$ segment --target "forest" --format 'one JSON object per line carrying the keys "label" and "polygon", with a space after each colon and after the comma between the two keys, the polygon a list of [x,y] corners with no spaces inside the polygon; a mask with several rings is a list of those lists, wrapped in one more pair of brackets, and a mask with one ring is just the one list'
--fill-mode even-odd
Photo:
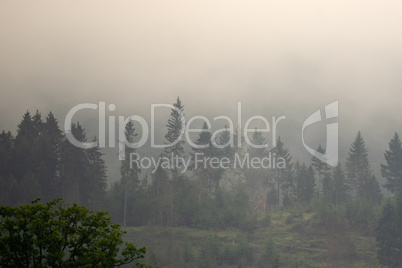
{"label": "forest", "polygon": [[[137,162],[130,161],[130,154],[136,154],[136,148],[125,148],[125,160],[120,161],[119,181],[108,185],[107,170],[101,147],[85,149],[74,146],[65,136],[52,112],[44,118],[38,110],[34,115],[28,111],[23,115],[15,136],[9,131],[0,133],[0,206],[14,206],[26,204],[39,197],[43,203],[60,197],[67,203],[76,203],[94,211],[107,210],[112,217],[112,221],[122,225],[127,232],[125,239],[136,244],[146,245],[149,253],[146,258],[148,262],[161,267],[369,267],[402,267],[402,193],[402,145],[397,133],[389,140],[389,148],[384,148],[384,162],[378,164],[385,182],[382,186],[374,175],[368,159],[368,151],[362,133],[358,132],[351,144],[346,163],[332,167],[315,157],[304,162],[292,160],[291,149],[278,137],[275,147],[270,150],[248,146],[212,146],[227,144],[232,137],[230,131],[222,131],[213,141],[211,132],[205,123],[195,143],[200,146],[187,151],[183,140],[162,150],[159,157],[189,157],[191,163],[185,173],[182,166],[163,167],[159,164],[154,171],[144,174]],[[198,168],[194,157],[201,154],[209,161],[215,157],[228,159],[231,164],[237,157],[246,155],[251,158],[277,157],[282,159],[283,165],[278,168],[248,168],[244,166],[230,167],[207,165]],[[166,125],[165,143],[171,143],[179,137],[182,127],[178,110],[184,111],[184,106],[178,97]],[[71,132],[79,142],[97,141],[97,137],[88,137],[82,125],[78,122],[71,125]],[[137,134],[134,122],[130,120],[125,127],[125,141],[133,142]],[[263,145],[267,142],[262,132],[255,130],[250,137],[253,144]],[[319,146],[316,152],[325,153],[325,148]]]}

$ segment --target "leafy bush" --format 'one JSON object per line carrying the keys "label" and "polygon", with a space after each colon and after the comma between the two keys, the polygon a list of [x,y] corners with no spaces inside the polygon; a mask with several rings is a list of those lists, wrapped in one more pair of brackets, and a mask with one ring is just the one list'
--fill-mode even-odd
{"label": "leafy bush", "polygon": [[[125,247],[121,251],[120,247],[123,242],[121,237],[124,232],[120,230],[120,226],[116,224],[111,224],[111,218],[106,216],[107,212],[101,211],[94,213],[83,207],[76,205],[68,206],[59,199],[54,200],[44,205],[40,204],[38,199],[31,204],[18,207],[0,207],[0,267],[91,267],[96,266],[113,267],[139,260],[144,258],[146,251],[145,247],[137,249],[132,243],[125,243]],[[138,262],[135,267],[151,267]],[[121,253],[122,259],[117,258]]]}

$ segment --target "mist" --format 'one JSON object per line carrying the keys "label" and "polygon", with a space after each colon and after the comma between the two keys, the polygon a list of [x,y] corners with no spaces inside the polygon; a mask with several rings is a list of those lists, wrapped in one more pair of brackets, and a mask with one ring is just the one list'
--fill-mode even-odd
{"label": "mist", "polygon": [[[379,2],[374,0],[340,1],[333,2],[310,0],[301,2],[296,0],[280,1],[177,1],[93,1],[61,3],[47,0],[21,2],[9,1],[0,3],[0,131],[10,131],[15,137],[23,115],[28,111],[33,115],[38,110],[44,119],[51,110],[59,124],[60,130],[64,133],[64,122],[69,111],[77,105],[85,103],[115,105],[115,111],[106,110],[106,140],[112,132],[117,136],[119,124],[109,134],[109,118],[135,115],[142,117],[151,126],[151,104],[174,104],[178,96],[182,102],[186,121],[195,116],[204,116],[211,121],[213,131],[223,128],[226,121],[213,118],[223,115],[232,119],[236,127],[240,102],[242,127],[251,116],[261,116],[271,121],[272,117],[286,116],[278,125],[276,138],[271,132],[263,134],[270,147],[279,136],[291,154],[293,162],[312,164],[313,157],[302,144],[302,125],[309,116],[319,109],[324,119],[325,105],[338,101],[339,116],[334,119],[321,121],[305,130],[305,143],[315,149],[326,144],[327,123],[338,123],[339,162],[345,169],[351,146],[360,130],[367,148],[370,170],[379,182],[382,193],[388,197],[394,194],[387,191],[380,163],[385,164],[384,153],[395,133],[402,133],[400,121],[402,92],[402,34],[402,1]],[[121,180],[121,163],[118,157],[118,138],[115,145],[102,149],[107,169],[107,190],[112,191]],[[89,141],[95,136],[99,137],[99,111],[87,109],[74,114],[73,122],[80,122]],[[164,144],[170,108],[157,109],[154,123],[156,143]],[[164,150],[151,148],[149,139],[137,152],[144,156],[158,157]],[[143,170],[139,177],[151,187],[154,174],[149,170]],[[261,128],[263,122],[256,120],[250,124],[249,129]],[[189,158],[193,152],[187,141],[183,153]],[[134,122],[138,140],[143,132],[138,122]],[[201,128],[203,122],[199,120],[192,123],[192,127]],[[136,226],[156,223],[153,218],[147,223],[134,222]],[[194,143],[198,137],[198,133],[191,136]],[[263,176],[255,173],[243,176]]]}

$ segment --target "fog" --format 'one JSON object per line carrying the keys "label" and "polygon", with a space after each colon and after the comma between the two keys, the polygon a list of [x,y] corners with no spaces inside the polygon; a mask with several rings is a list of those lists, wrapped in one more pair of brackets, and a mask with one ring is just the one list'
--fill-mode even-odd
{"label": "fog", "polygon": [[[59,1],[4,1],[0,4],[0,132],[10,130],[15,136],[23,115],[28,109],[33,115],[38,109],[44,119],[50,110],[54,113],[63,132],[66,115],[76,105],[84,103],[115,105],[116,111],[106,111],[106,116],[113,117],[139,115],[151,126],[151,104],[173,104],[178,96],[183,104],[186,121],[199,114],[211,120],[213,131],[222,128],[226,122],[213,117],[224,115],[232,119],[235,128],[238,123],[238,105],[241,105],[241,126],[252,116],[262,116],[272,123],[272,117],[287,116],[278,124],[277,132],[292,156],[293,164],[298,160],[310,165],[312,157],[302,144],[302,126],[306,119],[318,109],[323,116],[324,106],[339,101],[339,116],[310,126],[305,131],[305,143],[315,149],[320,144],[325,147],[327,123],[339,122],[339,160],[344,169],[349,151],[358,131],[362,133],[368,152],[369,167],[382,186],[386,179],[381,177],[380,164],[385,163],[384,152],[395,132],[402,133],[401,115],[402,83],[402,2],[395,0],[385,1],[364,0],[348,1],[288,0],[284,1],[242,0],[200,1]],[[296,199],[284,215],[285,200],[268,200],[276,186],[263,184],[262,179],[275,173],[244,172],[243,177],[250,180],[239,189],[247,189],[247,200],[238,208],[237,197],[230,192],[223,193],[228,207],[245,214],[222,226],[208,221],[215,214],[215,195],[219,192],[212,190],[201,203],[201,184],[196,184],[198,174],[193,174],[183,181],[183,191],[169,186],[167,174],[159,183],[149,170],[139,175],[155,182],[142,192],[127,197],[131,205],[128,217],[128,226],[173,226],[173,216],[177,214],[177,225],[197,229],[241,228],[239,233],[254,232],[243,227],[255,222],[255,230],[266,228],[257,209],[249,210],[247,201],[264,185],[268,198],[265,202],[272,210],[274,228],[286,227],[294,233],[293,223],[282,223],[292,209],[305,211],[291,219],[302,224],[313,240],[317,227],[309,221],[310,213],[321,213],[310,194],[308,203]],[[63,185],[63,179],[75,173],[60,176],[58,165],[55,173],[66,198],[80,201],[89,206],[110,210],[116,222],[126,224],[126,206],[123,217],[120,209],[122,189],[127,186],[122,181],[117,146],[102,150],[107,167],[108,188],[101,186],[104,196],[85,201],[79,197],[79,183],[73,180],[71,187]],[[21,189],[30,189],[32,196],[36,194],[30,169],[23,173],[18,159],[8,159],[8,152],[0,150],[0,156],[11,161],[10,168],[0,162],[0,174],[19,174],[17,180]],[[98,111],[87,109],[76,114],[72,120],[82,124],[89,139],[99,135]],[[166,244],[153,245],[162,267],[172,267],[171,247],[173,231],[167,237],[160,229],[147,232],[153,234],[160,233]],[[161,108],[156,111],[155,132],[157,143],[164,144],[170,110]],[[374,236],[373,219],[366,220],[367,229],[353,224],[362,220],[344,216],[349,226],[338,228],[364,236]],[[0,204],[25,202],[22,192],[14,196],[8,178],[0,176],[0,185],[10,187],[8,201],[0,195]],[[173,195],[178,197],[175,209],[185,202],[193,204],[199,222],[185,219],[191,212],[190,205],[181,211],[173,211]],[[358,253],[354,260],[368,265],[368,259],[359,259],[368,252],[375,251],[375,244],[361,250],[356,242]],[[160,156],[161,150],[153,150],[148,143],[137,151],[142,155]],[[372,211],[361,215],[379,215],[379,199],[372,198],[374,203],[368,203]],[[318,200],[337,208],[337,201],[324,201],[320,194],[320,185],[316,185]],[[302,166],[293,168],[298,175],[312,178]],[[141,243],[153,239],[137,230]],[[270,146],[275,138],[271,132],[264,135]],[[255,120],[249,128],[262,127],[261,121]],[[192,148],[186,143],[184,155],[189,156]],[[190,128],[200,128],[201,120],[194,122]],[[226,171],[221,180],[235,175]],[[353,201],[355,192],[341,206]],[[141,134],[139,124],[135,121],[135,128]],[[292,263],[289,256],[284,259],[288,265]],[[170,179],[180,181],[172,172]],[[275,242],[281,242],[282,237],[274,237]],[[191,203],[196,194],[200,199]],[[348,259],[341,254],[338,260]],[[198,133],[190,137],[196,141]],[[106,118],[106,131],[110,127]]]}
{"label": "fog", "polygon": [[[300,144],[301,124],[309,114],[339,99],[341,153],[344,157],[357,130],[362,130],[374,161],[381,159],[385,141],[377,141],[376,136],[391,137],[394,132],[402,130],[398,121],[400,112],[402,57],[400,32],[402,4],[398,1],[389,1],[385,4],[374,1],[338,1],[334,3],[318,1],[246,1],[165,1],[136,1],[113,3],[102,1],[88,1],[84,3],[57,3],[49,1],[18,3],[9,1],[1,4],[0,15],[0,114],[0,127],[14,131],[23,113],[28,109],[32,112],[38,109],[45,114],[52,110],[61,121],[72,107],[80,103],[105,101],[117,105],[114,115],[150,115],[150,103],[173,103],[178,95],[185,106],[186,115],[235,115],[238,100],[242,102],[245,117],[256,115],[272,116],[287,115],[287,120],[280,134],[295,147],[293,154],[303,156],[304,152]],[[90,113],[83,124],[92,135],[97,134],[97,122]],[[322,143],[326,132],[319,134]]]}

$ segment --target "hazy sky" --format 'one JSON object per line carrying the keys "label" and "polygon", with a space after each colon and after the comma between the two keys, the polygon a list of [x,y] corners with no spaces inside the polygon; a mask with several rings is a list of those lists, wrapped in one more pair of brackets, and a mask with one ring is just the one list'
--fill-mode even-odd
{"label": "hazy sky", "polygon": [[[402,76],[402,1],[339,0],[335,1],[269,1],[265,0],[241,1],[230,0],[170,1],[39,1],[1,1],[0,9],[0,128],[14,131],[24,112],[38,109],[45,114],[51,109],[61,121],[70,108],[79,103],[104,101],[117,105],[116,115],[149,114],[149,103],[172,103],[179,95],[186,107],[186,114],[231,115],[235,114],[237,101],[242,101],[245,114],[286,115],[294,130],[301,129],[301,123],[309,114],[338,99],[341,111],[339,119],[341,139],[349,146],[358,130],[362,130],[371,151],[383,151],[394,131],[402,132],[401,118]],[[293,134],[283,133],[290,138]]]}

